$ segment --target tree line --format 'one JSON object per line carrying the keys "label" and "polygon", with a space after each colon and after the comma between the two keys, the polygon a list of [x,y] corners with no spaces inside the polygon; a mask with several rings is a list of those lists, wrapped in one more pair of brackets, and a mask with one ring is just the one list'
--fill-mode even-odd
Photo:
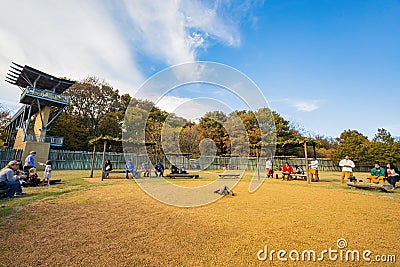
{"label": "tree line", "polygon": [[[122,132],[130,131],[135,133],[136,129],[144,129],[144,140],[152,145],[153,153],[160,155],[164,153],[190,153],[194,158],[208,153],[213,153],[220,156],[229,155],[245,155],[256,156],[257,148],[267,140],[261,133],[262,124],[274,123],[275,140],[269,140],[277,143],[275,156],[285,156],[304,157],[304,151],[301,145],[305,140],[312,140],[316,146],[316,156],[339,160],[348,154],[356,161],[363,164],[371,164],[377,160],[383,162],[400,162],[400,140],[385,129],[378,129],[376,134],[371,140],[356,130],[346,130],[336,138],[319,135],[311,135],[306,131],[291,123],[276,112],[265,108],[254,111],[243,110],[225,114],[220,111],[209,111],[197,122],[192,122],[160,109],[151,102],[146,100],[132,98],[129,94],[122,94],[106,82],[96,77],[88,77],[72,85],[64,94],[70,96],[71,100],[68,106],[48,131],[47,135],[64,137],[63,150],[86,151],[93,149],[88,141],[99,136],[107,136],[117,138],[122,138]],[[4,128],[10,117],[10,112],[0,105],[0,136],[4,140]],[[107,149],[121,153],[123,146],[114,144]],[[313,155],[314,151],[310,146],[307,155]],[[243,125],[244,129],[239,129],[237,125]]]}

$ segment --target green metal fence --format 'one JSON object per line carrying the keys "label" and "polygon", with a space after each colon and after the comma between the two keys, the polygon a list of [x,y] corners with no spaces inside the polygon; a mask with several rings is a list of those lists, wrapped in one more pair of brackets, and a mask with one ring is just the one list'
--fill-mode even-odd
{"label": "green metal fence", "polygon": [[[245,170],[254,170],[257,168],[256,157],[202,157],[198,159],[188,159],[187,157],[177,156],[175,155],[161,160],[165,167],[168,167],[170,162],[179,166],[183,165],[188,169],[199,169],[220,170],[224,169]],[[92,152],[82,151],[50,150],[49,158],[53,163],[53,169],[69,169],[86,170],[91,169],[92,159]],[[142,163],[148,161],[147,155],[141,155],[130,153],[105,152],[105,160],[109,159],[112,163],[114,169],[125,169],[126,159],[131,159],[137,169],[140,169]],[[6,149],[0,149],[0,168],[4,167],[10,160],[16,159],[21,160],[22,150]],[[281,157],[274,157],[273,162],[275,169],[283,166],[286,161],[293,165],[298,165],[305,169],[305,158]],[[325,158],[318,158],[320,171],[339,171],[342,169],[338,166],[338,162]],[[94,169],[101,169],[102,158],[103,152],[96,152],[94,160]],[[354,171],[358,171],[369,172],[373,165],[358,165],[357,162]],[[260,169],[265,169],[266,157],[260,157]]]}
{"label": "green metal fence", "polygon": [[7,149],[0,149],[0,169],[7,165],[9,161],[14,160],[21,160],[21,158],[23,150]]}

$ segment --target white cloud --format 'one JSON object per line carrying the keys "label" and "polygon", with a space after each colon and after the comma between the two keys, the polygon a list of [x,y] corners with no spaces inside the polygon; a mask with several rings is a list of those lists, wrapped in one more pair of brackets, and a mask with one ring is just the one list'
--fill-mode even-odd
{"label": "white cloud", "polygon": [[295,108],[298,111],[307,112],[311,112],[316,110],[320,108],[320,104],[321,100],[307,100],[295,99],[287,98],[283,98],[281,99],[275,99],[268,101],[271,103],[284,103],[290,106]]}
{"label": "white cloud", "polygon": [[[211,39],[226,45],[240,45],[240,38],[237,28],[237,22],[233,23],[226,14],[222,16],[218,5],[209,6],[199,1],[182,0],[184,1],[165,0],[108,1],[104,2],[92,0],[82,1],[75,0],[61,1],[42,0],[38,1],[20,0],[3,0],[0,5],[0,76],[5,77],[12,61],[24,65],[28,65],[58,77],[66,77],[79,80],[89,75],[94,75],[104,79],[123,92],[133,93],[146,78],[142,71],[143,58],[158,65],[169,65],[196,60],[199,49],[206,47]],[[1,103],[17,102],[20,92],[16,87],[1,80],[0,85]]]}
{"label": "white cloud", "polygon": [[319,108],[318,101],[316,100],[309,100],[305,101],[300,101],[292,103],[292,104],[298,111],[309,112],[316,110]]}

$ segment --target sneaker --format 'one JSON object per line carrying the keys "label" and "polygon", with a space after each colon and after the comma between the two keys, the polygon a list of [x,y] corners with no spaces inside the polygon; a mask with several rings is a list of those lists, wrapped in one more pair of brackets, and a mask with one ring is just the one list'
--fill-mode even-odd
{"label": "sneaker", "polygon": [[22,192],[20,193],[16,193],[16,195],[24,195],[26,194]]}

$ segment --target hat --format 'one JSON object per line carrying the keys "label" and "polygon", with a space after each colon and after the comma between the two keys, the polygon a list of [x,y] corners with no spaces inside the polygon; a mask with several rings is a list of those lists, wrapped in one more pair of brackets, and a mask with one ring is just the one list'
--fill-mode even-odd
{"label": "hat", "polygon": [[9,166],[14,165],[18,164],[17,163],[17,162],[13,160],[14,161],[10,161],[8,164]]}
{"label": "hat", "polygon": [[30,154],[36,154],[36,151],[30,151]]}

